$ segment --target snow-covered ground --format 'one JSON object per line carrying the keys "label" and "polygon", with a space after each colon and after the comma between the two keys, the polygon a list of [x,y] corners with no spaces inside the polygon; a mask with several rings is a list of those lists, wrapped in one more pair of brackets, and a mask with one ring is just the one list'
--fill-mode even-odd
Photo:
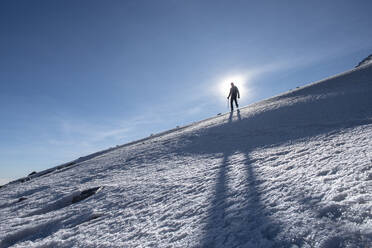
{"label": "snow-covered ground", "polygon": [[0,188],[0,247],[242,247],[372,247],[372,65],[366,65],[336,76],[246,107],[237,112],[222,115],[102,153],[50,171]]}

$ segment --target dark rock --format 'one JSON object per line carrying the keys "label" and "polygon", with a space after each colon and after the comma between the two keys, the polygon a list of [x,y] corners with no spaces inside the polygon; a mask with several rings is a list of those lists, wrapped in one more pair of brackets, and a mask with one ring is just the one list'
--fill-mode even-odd
{"label": "dark rock", "polygon": [[25,200],[27,200],[27,198],[26,197],[22,197],[18,199],[17,203],[21,202]]}
{"label": "dark rock", "polygon": [[76,196],[72,199],[72,203],[76,203],[81,201],[95,194],[101,187],[93,187],[95,188],[88,189],[81,192],[80,195]]}
{"label": "dark rock", "polygon": [[23,183],[31,180],[30,179],[29,177],[24,177],[26,178],[22,178],[18,180],[22,183]]}
{"label": "dark rock", "polygon": [[372,54],[370,55],[361,61],[356,67],[356,68],[364,65],[371,64],[372,62]]}
{"label": "dark rock", "polygon": [[27,176],[31,176],[36,174],[38,172],[34,171],[32,172]]}

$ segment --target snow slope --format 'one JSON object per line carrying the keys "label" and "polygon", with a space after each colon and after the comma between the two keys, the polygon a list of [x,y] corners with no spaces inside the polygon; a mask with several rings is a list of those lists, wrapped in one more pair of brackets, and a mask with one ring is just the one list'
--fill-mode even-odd
{"label": "snow slope", "polygon": [[37,175],[28,180],[18,181],[0,188],[0,247],[276,247],[372,247],[372,65],[367,65],[246,107],[237,112],[222,115],[117,148]]}

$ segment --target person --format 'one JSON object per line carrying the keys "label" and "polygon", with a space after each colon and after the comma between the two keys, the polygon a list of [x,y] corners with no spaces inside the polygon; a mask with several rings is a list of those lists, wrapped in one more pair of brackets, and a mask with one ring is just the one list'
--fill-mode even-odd
{"label": "person", "polygon": [[235,100],[235,104],[238,109],[237,97],[240,98],[240,94],[238,89],[234,84],[232,81],[231,84],[230,92],[227,98],[228,100],[230,97],[230,101],[231,111],[233,111],[233,103]]}

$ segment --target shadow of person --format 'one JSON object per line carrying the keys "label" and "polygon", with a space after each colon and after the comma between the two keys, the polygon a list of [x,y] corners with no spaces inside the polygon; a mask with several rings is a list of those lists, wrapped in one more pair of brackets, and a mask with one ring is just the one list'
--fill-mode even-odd
{"label": "shadow of person", "polygon": [[232,110],[229,115],[228,122],[229,123],[231,123],[232,122],[233,112]]}
{"label": "shadow of person", "polygon": [[[282,233],[285,221],[270,216],[270,207],[263,201],[264,197],[261,185],[263,181],[262,175],[258,171],[259,165],[250,154],[259,148],[273,147],[331,133],[340,132],[346,128],[351,128],[372,123],[372,107],[371,88],[366,81],[355,81],[355,91],[350,91],[349,81],[346,77],[345,81],[334,80],[327,84],[327,88],[320,84],[280,97],[262,104],[252,110],[244,109],[241,114],[249,114],[249,118],[241,118],[239,109],[237,113],[239,121],[233,122],[233,112],[226,114],[225,121],[202,130],[182,148],[182,152],[191,156],[198,154],[206,155],[214,157],[223,155],[222,161],[218,165],[213,189],[209,199],[209,204],[203,224],[202,232],[199,247],[262,247],[265,241],[268,247],[289,247],[292,241]],[[305,96],[307,101],[299,101],[289,104],[281,104],[285,102],[289,102],[292,98]],[[329,95],[321,98],[318,94]]]}
{"label": "shadow of person", "polygon": [[[231,123],[233,120],[233,113],[235,112],[231,111],[229,114],[228,123]],[[240,111],[238,108],[236,112],[237,114],[238,120],[241,121],[242,119],[240,112]]]}
{"label": "shadow of person", "polygon": [[[242,113],[243,119],[239,110],[236,115],[239,121],[233,122],[233,112],[226,114],[223,122],[215,123],[202,130],[194,132],[192,137],[196,137],[182,147],[182,152],[188,156],[205,155],[216,158],[222,156],[222,160],[217,165],[215,180],[210,194],[203,224],[199,247],[290,247],[291,242],[283,231],[288,222],[270,214],[271,208],[264,200],[267,193],[263,189],[264,179],[258,168],[263,165],[254,161],[253,152],[263,148],[280,146],[284,144],[299,142],[317,136],[338,133],[347,128],[352,128],[372,124],[372,88],[369,80],[372,76],[372,71],[360,70],[344,76],[328,80],[326,85],[320,83],[268,100],[249,109],[245,107]],[[353,90],[350,92],[350,81],[353,81]],[[366,80],[355,81],[356,76]]]}
{"label": "shadow of person", "polygon": [[[276,235],[282,228],[278,221],[270,218],[262,201],[259,186],[260,181],[257,177],[249,157],[249,151],[245,152],[243,158],[243,163],[239,164],[242,174],[241,188],[237,189],[231,188],[231,174],[235,172],[237,166],[232,158],[235,154],[233,150],[225,151],[216,177],[216,181],[211,200],[205,225],[203,229],[203,235],[198,247],[259,247],[262,239],[268,240],[266,242],[274,247],[289,247],[289,242],[282,240],[277,240]],[[239,202],[235,201],[239,198]]]}
{"label": "shadow of person", "polygon": [[242,120],[240,113],[240,109],[237,109],[237,114],[239,122],[240,121]]}

